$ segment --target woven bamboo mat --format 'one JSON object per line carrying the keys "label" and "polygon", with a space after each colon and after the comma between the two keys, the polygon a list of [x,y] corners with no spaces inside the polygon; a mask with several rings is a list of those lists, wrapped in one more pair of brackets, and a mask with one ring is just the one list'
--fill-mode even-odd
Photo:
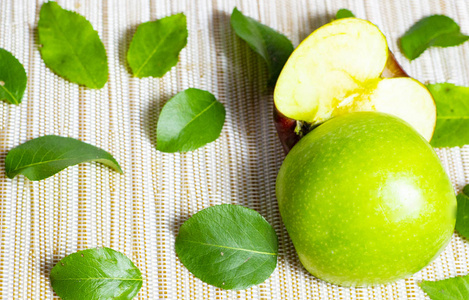
{"label": "woven bamboo mat", "polygon": [[[235,5],[244,13],[286,34],[296,45],[314,29],[328,22],[339,8],[349,8],[359,17],[369,19],[381,28],[397,58],[409,74],[423,82],[449,82],[469,86],[469,42],[455,48],[431,49],[411,63],[397,50],[397,40],[414,22],[424,16],[437,13],[450,16],[460,24],[463,32],[469,33],[469,4],[463,0],[446,1],[428,0],[409,1],[333,0],[248,1],[212,0],[58,0],[61,6],[84,15],[98,32],[106,47],[110,74],[108,83],[101,90],[90,90],[68,82],[54,74],[44,64],[38,52],[36,26],[42,1],[0,0],[0,46],[10,51],[24,64],[28,77],[28,85],[22,105],[16,106],[0,102],[0,299],[50,299],[54,297],[48,279],[49,271],[58,260],[75,251],[92,247],[106,246],[125,253],[142,271],[145,280],[137,299],[426,299],[416,283],[423,279],[435,280],[469,273],[469,244],[455,234],[449,246],[432,264],[409,279],[376,288],[342,288],[317,280],[302,268],[279,215],[275,194],[275,178],[284,156],[272,120],[272,95],[266,88],[267,77],[265,65],[232,31],[228,20]],[[279,258],[277,270],[264,283],[244,291],[224,291],[205,284],[193,277],[179,261],[173,248],[179,226],[190,216],[201,209],[220,203],[240,204],[257,210],[273,225],[279,237]],[[220,139],[203,148],[184,154],[166,154],[155,151],[157,117],[164,103],[176,93],[190,87],[211,91],[226,107],[227,117]],[[4,170],[5,155],[13,146],[46,134],[55,134],[77,138],[107,150],[118,160],[125,173],[121,175],[99,164],[89,163],[73,167],[43,181],[32,182],[20,176],[12,180],[6,178]],[[164,17],[182,11],[188,18],[189,39],[180,56],[180,63],[162,78],[137,79],[131,76],[125,57],[132,35],[140,23]],[[469,181],[469,147],[437,150],[457,192]]]}

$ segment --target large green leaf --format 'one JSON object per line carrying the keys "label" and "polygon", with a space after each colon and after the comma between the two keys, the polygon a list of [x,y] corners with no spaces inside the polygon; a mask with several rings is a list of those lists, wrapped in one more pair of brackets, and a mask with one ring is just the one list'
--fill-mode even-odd
{"label": "large green leaf", "polygon": [[202,90],[193,88],[189,88],[179,93],[167,102],[163,108],[159,117],[157,128],[157,149],[163,152],[184,152],[194,150],[217,139],[221,132],[225,118],[225,110],[223,104],[217,101],[215,97],[209,92]]}
{"label": "large green leaf", "polygon": [[23,66],[11,53],[4,49],[0,49],[0,100],[5,100],[12,104],[20,104],[26,87],[27,82],[27,78],[25,70]]}
{"label": "large green leaf", "polygon": [[12,149],[7,155],[5,159],[5,168],[6,174],[9,178],[13,178],[19,174],[23,174],[32,181],[41,180],[51,176],[66,168],[83,162],[96,161],[109,166],[122,174],[122,170],[116,160],[107,152],[101,149],[81,141],[72,138],[50,135],[48,135],[31,140]]}
{"label": "large green leaf", "polygon": [[95,248],[77,252],[63,258],[60,262],[55,265],[50,274],[51,285],[55,292],[64,300],[105,300],[118,299],[122,300],[134,298],[142,286],[142,278],[140,270],[123,254],[109,248]]}
{"label": "large green leaf", "polygon": [[278,241],[275,231],[271,226],[260,214],[253,210],[241,206],[225,204],[207,208],[195,214],[182,225],[176,240],[176,251],[182,263],[187,267],[190,272],[203,281],[214,286],[225,289],[245,289],[253,285],[261,283],[267,279],[276,268],[278,251]]}
{"label": "large green leaf", "polygon": [[455,277],[439,281],[421,281],[420,286],[427,294],[432,300],[465,300],[469,299],[469,276],[465,276],[461,277]]}
{"label": "large green leaf", "polygon": [[143,23],[138,27],[130,45],[127,55],[127,59],[134,75],[139,78],[151,76],[156,77],[161,77],[174,66],[177,64],[180,51],[184,48],[187,42],[188,33],[186,26],[186,17],[182,12],[156,21]]}
{"label": "large green leaf", "polygon": [[108,80],[108,73],[107,58],[104,46],[97,33],[89,22],[82,16],[74,12],[62,9],[56,2],[47,2],[41,6],[38,30],[41,55],[46,65],[56,73],[72,82],[92,88],[102,88]]}
{"label": "large green leaf", "polygon": [[443,15],[431,15],[420,20],[409,29],[400,39],[400,46],[403,53],[408,59],[412,60],[418,57],[428,48],[432,46],[449,47],[458,45],[468,40],[469,36],[461,34],[459,25],[450,18]]}
{"label": "large green leaf", "polygon": [[247,42],[250,47],[266,61],[270,76],[269,85],[274,86],[279,75],[284,65],[293,51],[293,46],[290,40],[285,36],[267,26],[260,23],[252,18],[245,16],[236,8],[234,8],[231,17],[231,25],[237,35],[242,39]]}
{"label": "large green leaf", "polygon": [[457,197],[457,216],[455,228],[461,235],[468,239],[469,239],[469,185],[466,185],[461,193]]}
{"label": "large green leaf", "polygon": [[434,147],[454,147],[469,144],[469,87],[458,86],[448,83],[440,83],[436,84],[431,84],[427,85],[435,100],[437,111],[437,119],[435,131],[430,144]]}

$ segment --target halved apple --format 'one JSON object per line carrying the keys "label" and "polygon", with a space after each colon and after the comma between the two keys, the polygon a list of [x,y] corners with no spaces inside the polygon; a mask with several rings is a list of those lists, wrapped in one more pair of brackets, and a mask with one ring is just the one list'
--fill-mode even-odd
{"label": "halved apple", "polygon": [[[304,122],[313,126],[336,116],[357,111],[377,111],[392,114],[408,122],[425,138],[429,141],[432,137],[436,121],[436,107],[432,96],[426,87],[416,80],[408,77],[396,61],[389,50],[385,37],[377,26],[368,21],[356,18],[347,18],[333,21],[317,29],[298,46],[287,61],[278,79],[274,93],[275,105],[279,112],[276,118],[282,122],[291,119]],[[277,123],[277,129],[281,129],[282,124]],[[289,126],[293,127],[290,120]]]}

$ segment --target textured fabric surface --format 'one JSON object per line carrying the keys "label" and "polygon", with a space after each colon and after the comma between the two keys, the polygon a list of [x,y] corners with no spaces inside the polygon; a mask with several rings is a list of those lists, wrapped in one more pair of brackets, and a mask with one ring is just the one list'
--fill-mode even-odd
{"label": "textured fabric surface", "polygon": [[[42,1],[0,0],[0,46],[10,51],[24,64],[28,77],[28,85],[22,105],[16,106],[0,102],[0,299],[50,299],[54,297],[48,278],[51,268],[66,255],[89,247],[106,246],[125,253],[142,271],[145,280],[137,299],[426,299],[417,284],[421,279],[436,280],[469,273],[469,244],[456,234],[444,252],[429,266],[409,279],[374,288],[342,288],[325,283],[310,275],[302,268],[279,215],[275,194],[275,178],[284,156],[272,119],[273,102],[271,92],[266,88],[267,74],[265,64],[233,32],[229,23],[230,12],[236,6],[244,13],[286,34],[296,45],[313,30],[329,21],[339,8],[348,7],[359,17],[369,19],[381,28],[398,60],[409,74],[423,82],[449,82],[469,86],[469,42],[458,47],[430,50],[411,63],[398,51],[397,40],[415,21],[429,14],[445,14],[455,19],[465,33],[469,33],[469,5],[466,1],[422,0],[415,1],[327,0],[256,1],[204,0],[58,0],[60,5],[83,15],[91,22],[105,44],[109,62],[109,81],[101,90],[90,90],[65,81],[46,67],[38,51],[36,27]],[[279,237],[279,265],[269,279],[262,284],[243,291],[224,291],[205,284],[193,277],[179,261],[174,250],[174,241],[179,227],[187,218],[203,208],[220,203],[240,204],[257,210],[273,225]],[[157,118],[163,104],[176,93],[190,87],[211,91],[226,107],[227,117],[220,139],[202,148],[185,154],[165,154],[155,150]],[[100,164],[88,163],[71,167],[46,180],[33,183],[22,176],[6,179],[4,168],[5,154],[14,146],[47,133],[73,137],[108,150],[123,167],[123,176]],[[183,12],[187,15],[189,33],[188,44],[182,51],[179,64],[162,78],[133,78],[125,59],[127,49],[138,24],[173,14]],[[469,181],[469,146],[459,148],[437,150],[457,192]]]}

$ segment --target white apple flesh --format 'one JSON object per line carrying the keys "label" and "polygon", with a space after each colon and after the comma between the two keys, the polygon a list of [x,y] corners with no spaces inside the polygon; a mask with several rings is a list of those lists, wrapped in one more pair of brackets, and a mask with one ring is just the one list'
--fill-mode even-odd
{"label": "white apple flesh", "polygon": [[[377,27],[368,21],[355,18],[338,19],[323,26],[315,31],[296,48],[285,65],[278,79],[274,93],[275,106],[285,117],[313,124],[318,124],[336,116],[357,111],[375,111],[388,113],[397,116],[411,124],[428,142],[432,137],[436,121],[436,107],[432,96],[426,87],[414,79],[406,77],[398,78],[388,78],[389,60],[394,60],[389,50],[385,37]],[[390,75],[406,75],[398,72]]]}

